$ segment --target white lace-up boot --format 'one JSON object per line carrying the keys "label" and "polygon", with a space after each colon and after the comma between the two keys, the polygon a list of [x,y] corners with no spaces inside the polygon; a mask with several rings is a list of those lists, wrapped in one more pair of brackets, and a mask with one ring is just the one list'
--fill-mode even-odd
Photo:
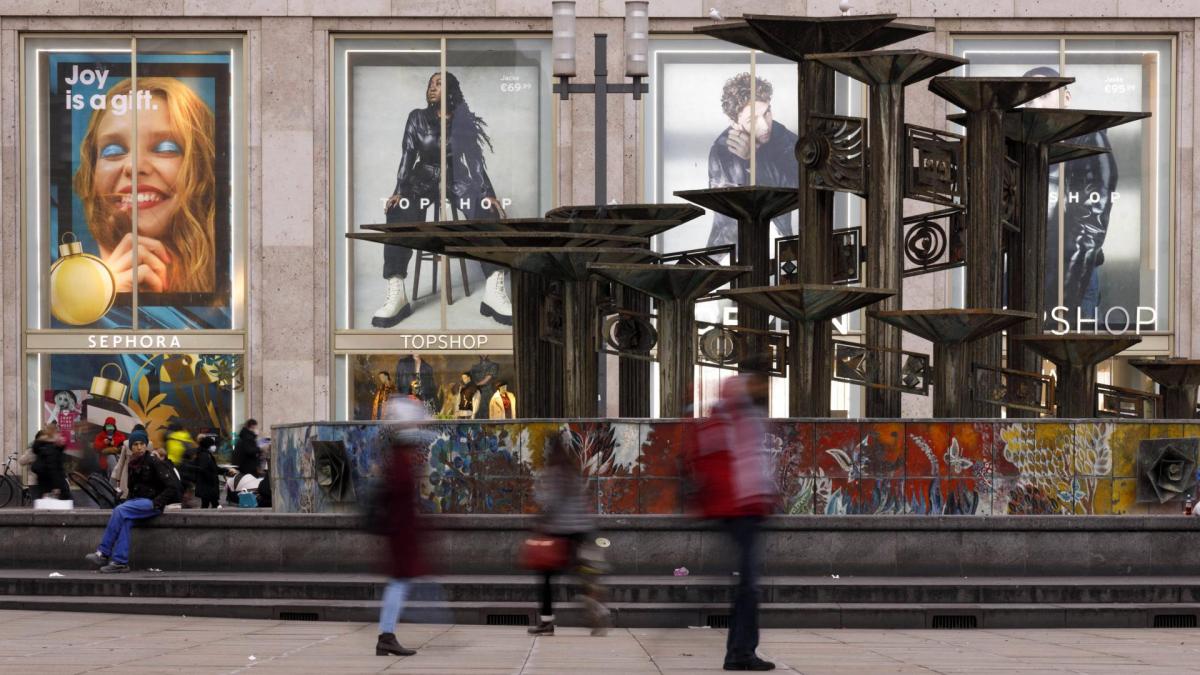
{"label": "white lace-up boot", "polygon": [[383,306],[374,313],[371,326],[383,328],[395,326],[412,313],[413,309],[407,298],[403,277],[394,276],[387,279],[387,294]]}
{"label": "white lace-up boot", "polygon": [[511,301],[506,286],[506,272],[501,270],[492,273],[486,280],[484,292],[480,307],[480,313],[493,319],[504,326],[512,326],[512,310]]}

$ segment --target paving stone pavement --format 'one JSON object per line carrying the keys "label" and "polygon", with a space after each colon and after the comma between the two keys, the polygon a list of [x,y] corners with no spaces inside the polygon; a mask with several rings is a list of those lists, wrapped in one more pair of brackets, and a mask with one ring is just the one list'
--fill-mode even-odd
{"label": "paving stone pavement", "polygon": [[[564,628],[554,637],[530,638],[522,628],[455,625],[402,624],[397,631],[401,643],[419,649],[417,656],[407,657],[374,657],[375,624],[306,622],[0,610],[0,673],[54,675],[89,673],[210,673],[258,675],[264,673],[432,673],[551,675],[625,675],[720,672],[725,631],[705,629],[617,629],[604,638],[590,637],[584,628]],[[774,629],[763,631],[760,654],[779,663],[781,673],[1020,673],[1171,673],[1200,672],[1200,631],[1194,629],[994,630],[947,631]]]}

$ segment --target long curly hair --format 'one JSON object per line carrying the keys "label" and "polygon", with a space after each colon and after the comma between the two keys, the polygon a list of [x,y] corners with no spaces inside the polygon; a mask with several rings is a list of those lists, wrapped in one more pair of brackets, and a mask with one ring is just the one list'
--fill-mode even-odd
{"label": "long curly hair", "polygon": [[[494,150],[490,136],[486,131],[487,123],[472,111],[466,101],[458,78],[452,73],[446,72],[443,81],[443,91],[446,98],[446,109],[448,117],[448,143],[455,153],[461,153],[467,157],[478,162],[486,169],[486,158],[483,151],[485,145],[490,152]],[[431,81],[441,73],[435,73],[429,77]],[[439,106],[435,102],[431,107]]]}
{"label": "long curly hair", "polygon": [[[215,162],[215,120],[212,110],[192,89],[178,79],[169,77],[139,77],[138,89],[164,101],[174,138],[181,146],[183,162],[177,177],[175,189],[178,204],[163,242],[173,259],[169,265],[167,290],[174,292],[203,292],[211,290],[214,282],[216,199]],[[133,83],[128,79],[117,83],[105,94],[108,105],[92,114],[80,148],[80,165],[74,176],[74,189],[83,204],[90,232],[102,247],[112,250],[130,229],[131,224],[121,212],[113,207],[108,195],[100,194],[94,186],[95,167],[98,156],[98,128],[111,109],[114,96],[131,95]]]}

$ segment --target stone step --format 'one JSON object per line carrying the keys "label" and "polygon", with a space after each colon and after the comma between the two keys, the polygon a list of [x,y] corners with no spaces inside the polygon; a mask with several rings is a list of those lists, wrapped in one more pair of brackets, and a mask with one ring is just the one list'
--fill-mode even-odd
{"label": "stone step", "polygon": [[[760,605],[760,625],[765,628],[882,628],[905,629],[946,628],[1099,628],[1196,627],[1200,612],[1200,603],[975,604],[765,603]],[[371,622],[377,620],[379,602],[360,600],[304,600],[78,596],[4,596],[0,598],[0,609],[121,613],[315,621],[350,621]],[[617,628],[722,628],[727,626],[729,605],[701,603],[612,603],[613,623]],[[402,620],[410,622],[477,624],[523,626],[536,619],[532,603],[498,602],[442,602],[416,601],[408,603]],[[585,616],[578,602],[555,605],[558,624],[568,626],[585,626]]]}
{"label": "stone step", "polygon": [[[992,605],[1015,604],[1095,604],[1118,603],[1164,604],[1200,602],[1200,577],[814,577],[770,576],[761,579],[761,600],[768,604],[969,604]],[[9,596],[48,596],[253,600],[313,600],[376,601],[382,596],[383,578],[370,575],[136,571],[116,576],[69,569],[52,574],[46,570],[0,570],[0,593]],[[651,576],[619,575],[605,578],[610,599],[616,603],[643,604],[729,604],[736,576]],[[414,601],[485,603],[532,603],[537,600],[540,581],[532,574],[429,576],[414,585],[410,596]],[[567,601],[575,590],[569,579],[555,586],[556,600]]]}

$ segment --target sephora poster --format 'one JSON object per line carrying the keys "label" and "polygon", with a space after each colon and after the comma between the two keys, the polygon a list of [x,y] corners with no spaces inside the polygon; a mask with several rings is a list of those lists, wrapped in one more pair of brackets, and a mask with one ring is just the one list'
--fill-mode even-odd
{"label": "sephora poster", "polygon": [[[444,55],[439,42],[416,44],[403,40],[339,41],[338,57],[346,66],[341,72],[338,135],[347,152],[339,167],[340,217],[351,232],[369,224],[539,216],[549,207],[550,153],[549,83],[542,40],[447,40]],[[338,259],[346,266],[344,301],[350,305],[339,313],[340,328],[412,330],[447,329],[504,330],[511,325],[510,275],[501,267],[470,261],[440,259],[408,248],[354,240]]]}
{"label": "sephora poster", "polygon": [[1050,175],[1047,235],[1045,326],[1054,330],[1129,332],[1166,329],[1170,326],[1171,150],[1172,65],[1170,40],[1126,40],[1097,38],[1060,40],[965,40],[956,42],[956,51],[970,59],[969,76],[1068,76],[1076,82],[1027,104],[1031,107],[1151,112],[1151,118],[1086,135],[1071,141],[1108,148],[1110,152],[1053,166]]}
{"label": "sephora poster", "polygon": [[41,424],[55,423],[62,429],[70,447],[86,446],[111,417],[119,430],[127,434],[137,425],[143,425],[153,443],[160,446],[170,425],[179,424],[193,433],[212,432],[226,444],[235,431],[235,408],[243,398],[243,361],[240,355],[216,354],[126,354],[114,355],[52,354],[42,358],[47,370],[42,376],[43,391]]}
{"label": "sephora poster", "polygon": [[49,262],[47,299],[51,328],[232,329],[232,218],[233,52],[96,51],[37,50],[38,137],[36,143],[45,188],[38,193],[39,226],[45,227],[44,254]]}

